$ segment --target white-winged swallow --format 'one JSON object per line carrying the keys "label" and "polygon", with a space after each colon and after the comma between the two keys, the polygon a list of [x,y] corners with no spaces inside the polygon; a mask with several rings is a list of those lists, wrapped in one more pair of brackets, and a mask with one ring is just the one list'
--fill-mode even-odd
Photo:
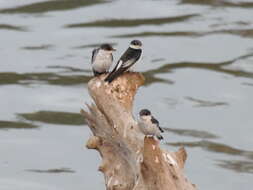
{"label": "white-winged swallow", "polygon": [[110,66],[112,65],[113,61],[113,57],[112,53],[116,50],[109,44],[103,44],[98,48],[93,50],[92,53],[92,60],[91,58],[92,69],[95,77],[96,76],[103,74],[107,72],[109,72]]}
{"label": "white-winged swallow", "polygon": [[120,58],[113,70],[110,73],[104,80],[110,83],[111,82],[119,76],[130,69],[130,67],[134,65],[139,59],[141,55],[142,51],[141,46],[142,48],[142,44],[141,41],[137,40],[132,40],[129,46],[129,47]]}
{"label": "white-winged swallow", "polygon": [[160,140],[164,139],[163,138],[161,134],[162,133],[164,132],[162,128],[159,126],[159,122],[152,116],[151,112],[147,109],[142,109],[139,113],[139,118],[138,124],[140,128],[144,135],[151,136],[155,136]]}

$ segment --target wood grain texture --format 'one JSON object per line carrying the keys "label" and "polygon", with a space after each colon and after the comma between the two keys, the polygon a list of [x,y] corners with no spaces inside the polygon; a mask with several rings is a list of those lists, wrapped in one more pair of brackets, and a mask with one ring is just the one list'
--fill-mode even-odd
{"label": "wood grain texture", "polygon": [[139,87],[144,84],[144,77],[138,73],[127,72],[109,84],[104,81],[105,75],[93,78],[88,84],[89,93],[95,103],[87,106],[87,110],[80,110],[93,134],[88,141],[86,145],[88,149],[96,149],[100,154],[102,158],[102,162],[98,170],[104,173],[106,190],[195,190],[196,186],[189,182],[184,175],[183,170],[187,155],[185,149],[181,148],[176,152],[170,152],[161,149],[158,141],[151,137],[146,137],[140,132],[137,121],[133,118],[132,110],[134,97]]}

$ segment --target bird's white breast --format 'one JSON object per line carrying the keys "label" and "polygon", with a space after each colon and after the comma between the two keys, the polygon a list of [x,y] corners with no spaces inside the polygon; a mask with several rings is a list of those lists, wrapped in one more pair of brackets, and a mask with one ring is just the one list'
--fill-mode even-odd
{"label": "bird's white breast", "polygon": [[92,65],[94,70],[95,70],[99,72],[104,72],[109,71],[110,67],[112,63],[112,56],[111,52],[102,50],[100,49]]}
{"label": "bird's white breast", "polygon": [[160,133],[160,132],[157,126],[151,122],[151,116],[141,116],[141,117],[138,123],[141,131],[146,135],[159,135]]}

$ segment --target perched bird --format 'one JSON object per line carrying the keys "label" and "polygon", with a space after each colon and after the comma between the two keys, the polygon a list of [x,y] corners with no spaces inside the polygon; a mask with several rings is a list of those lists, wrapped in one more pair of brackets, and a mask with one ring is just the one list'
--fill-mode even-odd
{"label": "perched bird", "polygon": [[94,76],[97,76],[105,73],[109,71],[111,64],[112,66],[113,61],[113,57],[112,52],[116,50],[109,44],[103,44],[98,48],[93,50],[92,53],[92,57],[91,61],[93,73],[94,73]]}
{"label": "perched bird", "polygon": [[141,49],[142,45],[141,41],[137,40],[132,40],[129,47],[120,58],[113,70],[110,73],[104,80],[110,83],[111,82],[120,75],[125,72],[129,70],[132,65],[134,65],[134,63],[138,61],[141,55],[142,51]]}
{"label": "perched bird", "polygon": [[138,124],[140,128],[144,135],[151,136],[155,136],[160,140],[164,139],[163,138],[161,134],[162,133],[164,132],[162,128],[159,126],[159,122],[152,116],[151,112],[147,109],[142,109],[139,113],[140,120],[139,118]]}

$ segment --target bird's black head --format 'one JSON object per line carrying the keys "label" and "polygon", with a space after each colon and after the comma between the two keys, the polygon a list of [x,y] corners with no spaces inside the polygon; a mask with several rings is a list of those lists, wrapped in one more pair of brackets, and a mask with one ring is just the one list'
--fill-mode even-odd
{"label": "bird's black head", "polygon": [[141,41],[137,40],[133,40],[132,42],[131,40],[130,46],[131,48],[136,49],[141,49],[142,45]]}
{"label": "bird's black head", "polygon": [[115,51],[115,49],[109,44],[103,44],[99,47],[102,49],[108,51]]}
{"label": "bird's black head", "polygon": [[151,112],[147,109],[142,109],[139,113],[140,116],[150,116],[151,114]]}

